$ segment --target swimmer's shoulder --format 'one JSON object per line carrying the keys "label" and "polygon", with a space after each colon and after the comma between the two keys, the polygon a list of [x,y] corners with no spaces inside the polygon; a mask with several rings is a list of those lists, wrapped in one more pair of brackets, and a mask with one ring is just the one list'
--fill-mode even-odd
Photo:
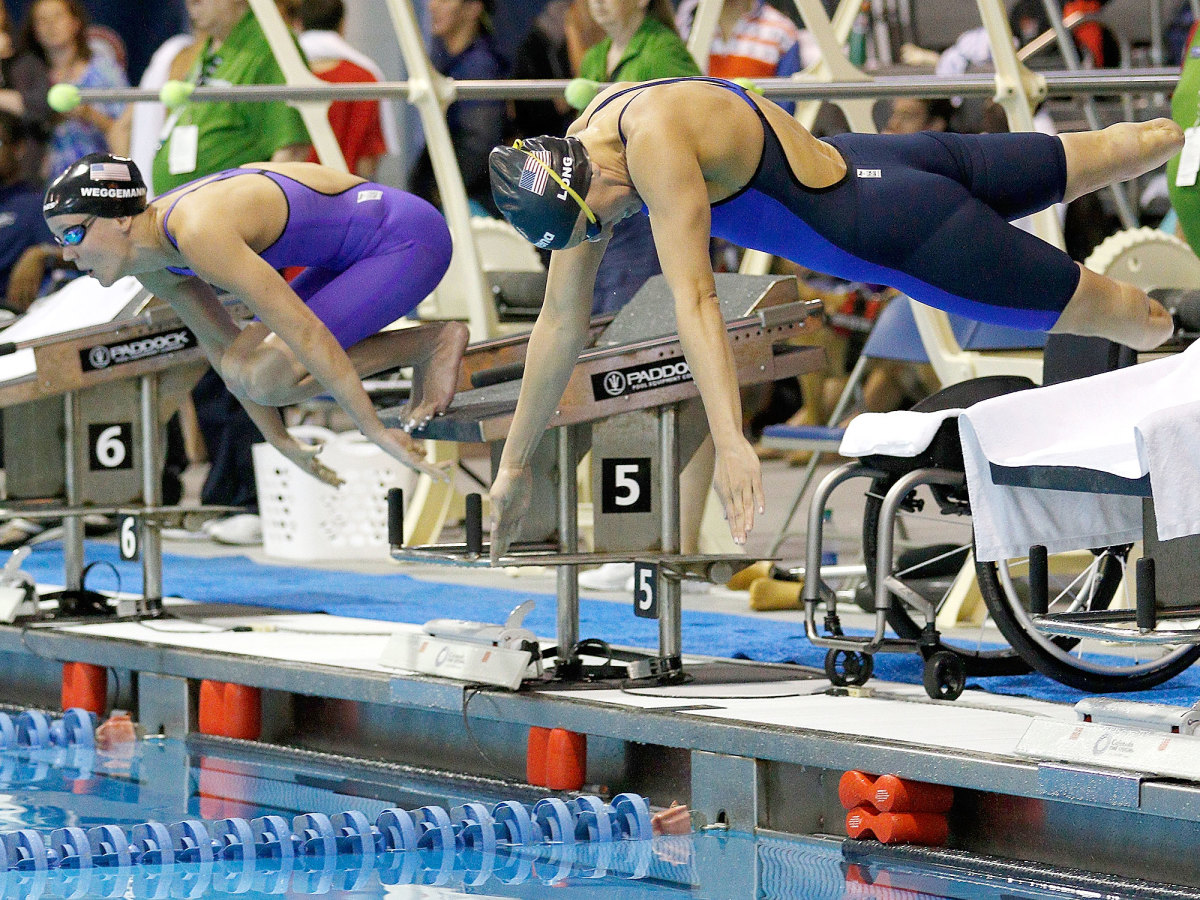
{"label": "swimmer's shoulder", "polygon": [[616,82],[607,86],[595,96],[568,128],[566,134],[572,136],[585,129],[595,113],[603,106],[605,114],[611,109],[620,110],[625,104],[619,101],[614,104],[609,104],[609,99],[625,90],[645,85],[645,82]]}

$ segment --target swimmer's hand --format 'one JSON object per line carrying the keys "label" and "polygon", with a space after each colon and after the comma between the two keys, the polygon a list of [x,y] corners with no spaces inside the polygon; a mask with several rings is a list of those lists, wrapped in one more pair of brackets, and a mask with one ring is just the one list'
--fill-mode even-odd
{"label": "swimmer's hand", "polygon": [[761,465],[751,445],[740,436],[732,447],[717,451],[714,475],[714,486],[722,503],[731,534],[736,544],[743,545],[754,524],[755,513],[761,514],[765,512],[765,497],[761,476]]}
{"label": "swimmer's hand", "polygon": [[494,566],[505,555],[514,538],[521,520],[528,510],[532,491],[532,475],[527,467],[517,469],[502,467],[497,473],[490,492],[492,518],[490,540],[490,561]]}
{"label": "swimmer's hand", "polygon": [[374,443],[390,455],[405,465],[438,481],[449,481],[453,461],[446,461],[439,463],[430,463],[425,458],[425,451],[423,443],[413,438],[403,430],[384,428],[365,435]]}
{"label": "swimmer's hand", "polygon": [[691,833],[691,821],[689,808],[673,800],[669,808],[654,813],[651,819],[652,834],[656,836],[665,835],[683,835]]}
{"label": "swimmer's hand", "polygon": [[345,482],[334,471],[316,458],[322,448],[322,444],[306,444],[293,440],[286,443],[276,444],[276,448],[286,458],[307,474],[326,484],[337,487]]}

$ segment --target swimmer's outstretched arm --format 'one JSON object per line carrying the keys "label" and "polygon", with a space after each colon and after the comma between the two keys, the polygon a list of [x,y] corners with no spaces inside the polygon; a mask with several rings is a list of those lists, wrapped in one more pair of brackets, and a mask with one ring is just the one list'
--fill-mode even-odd
{"label": "swimmer's outstretched arm", "polygon": [[493,563],[506,553],[529,502],[532,484],[528,464],[562,396],[578,357],[586,342],[596,274],[608,242],[607,238],[595,243],[584,243],[552,254],[544,302],[531,334],[526,356],[527,362],[517,406],[490,492],[492,521],[491,556]]}
{"label": "swimmer's outstretched arm", "polygon": [[658,258],[673,295],[680,341],[704,405],[716,453],[714,481],[734,542],[743,544],[753,526],[756,512],[763,512],[765,504],[759,460],[743,434],[739,386],[725,323],[718,304],[709,252],[711,214],[705,179],[695,153],[680,152],[691,145],[688,137],[665,128],[641,130],[630,138],[626,151],[630,175],[649,211]]}
{"label": "swimmer's outstretched arm", "polygon": [[[304,304],[278,272],[252,250],[240,234],[231,229],[213,229],[198,221],[184,219],[175,223],[174,237],[188,266],[203,280],[238,297],[290,350],[297,360],[331,395],[366,437],[402,463],[436,477],[446,477],[444,472],[428,465],[414,449],[409,436],[392,432],[382,423],[349,357],[320,319]],[[230,385],[235,395],[268,406],[243,386]],[[229,383],[230,371],[241,361],[225,358],[218,369]]]}

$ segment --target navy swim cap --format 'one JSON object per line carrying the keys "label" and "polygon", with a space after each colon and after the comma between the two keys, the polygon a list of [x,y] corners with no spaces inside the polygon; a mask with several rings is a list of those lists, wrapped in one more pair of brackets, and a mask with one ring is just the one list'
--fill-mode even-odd
{"label": "navy swim cap", "polygon": [[133,160],[104,153],[93,153],[82,158],[71,165],[49,184],[44,197],[43,214],[46,219],[59,215],[74,214],[93,215],[103,218],[116,218],[136,215],[147,207],[147,186]]}
{"label": "navy swim cap", "polygon": [[578,139],[543,136],[518,141],[511,147],[496,147],[491,151],[489,162],[493,198],[505,218],[528,240],[540,248],[561,249],[568,243],[582,209],[589,221],[587,239],[594,240],[600,235],[600,224],[584,200],[590,183],[591,172],[586,149]]}

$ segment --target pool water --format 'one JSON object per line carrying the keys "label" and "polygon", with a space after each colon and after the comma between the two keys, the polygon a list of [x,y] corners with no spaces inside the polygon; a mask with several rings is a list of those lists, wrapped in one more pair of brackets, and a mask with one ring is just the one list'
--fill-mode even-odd
{"label": "pool water", "polygon": [[1044,875],[1025,879],[964,863],[931,863],[899,857],[879,845],[828,839],[788,839],[712,831],[656,839],[541,843],[514,848],[438,843],[416,850],[362,854],[339,852],[289,858],[243,855],[200,862],[59,867],[30,855],[12,869],[31,839],[13,837],[27,828],[46,838],[56,829],[112,825],[136,836],[140,823],[203,820],[216,836],[219,821],[278,815],[291,824],[294,816],[317,812],[331,817],[355,809],[373,823],[385,809],[450,808],[474,800],[490,808],[508,798],[532,807],[533,796],[501,796],[495,783],[469,779],[441,780],[400,767],[363,764],[316,754],[263,753],[203,739],[187,742],[154,739],[140,742],[117,756],[79,747],[0,751],[0,825],[10,869],[0,872],[0,898],[224,898],[228,897],[447,898],[464,896],[582,898],[694,897],[735,900],[767,898],[914,900],[944,898],[1058,898],[1122,896],[1071,879],[1049,884]]}

